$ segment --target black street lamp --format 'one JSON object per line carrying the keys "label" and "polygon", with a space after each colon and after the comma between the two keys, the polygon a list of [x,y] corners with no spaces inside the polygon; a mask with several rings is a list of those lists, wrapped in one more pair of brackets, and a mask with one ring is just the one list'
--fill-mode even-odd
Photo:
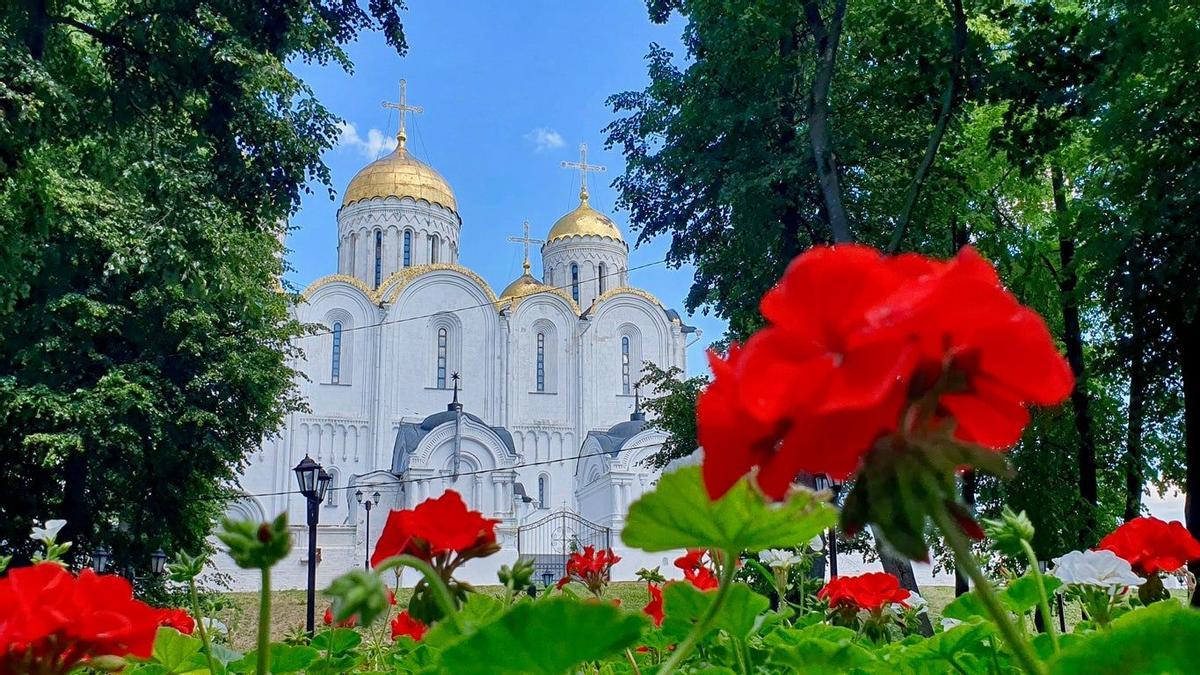
{"label": "black street lamp", "polygon": [[151,554],[151,562],[152,572],[156,575],[162,575],[165,571],[167,558],[167,554],[160,548]]}
{"label": "black street lamp", "polygon": [[544,586],[548,588],[554,581],[554,574],[550,571],[546,571],[542,573],[542,578]]}
{"label": "black street lamp", "polygon": [[106,570],[109,562],[111,558],[111,554],[109,550],[102,546],[98,546],[93,552],[91,558],[91,566],[94,572],[98,574],[103,574]]}
{"label": "black street lamp", "polygon": [[[827,542],[830,577],[832,579],[838,576],[836,525],[829,528],[827,535]],[[814,485],[817,490],[830,490],[833,495],[835,505],[842,486],[842,481],[833,480],[828,474],[816,474],[814,478]]]}
{"label": "black street lamp", "polygon": [[380,493],[376,491],[372,494],[372,499],[364,501],[362,490],[357,490],[355,494],[357,502],[363,506],[366,512],[366,524],[364,540],[365,546],[364,569],[370,571],[370,538],[371,534],[370,525],[370,513],[373,507],[379,504],[381,497]]}
{"label": "black street lamp", "polygon": [[307,505],[307,523],[309,531],[308,554],[307,604],[306,628],[310,636],[315,632],[315,601],[317,541],[317,527],[319,520],[319,505],[323,502],[331,477],[321,466],[306,455],[294,469],[301,495],[305,497]]}

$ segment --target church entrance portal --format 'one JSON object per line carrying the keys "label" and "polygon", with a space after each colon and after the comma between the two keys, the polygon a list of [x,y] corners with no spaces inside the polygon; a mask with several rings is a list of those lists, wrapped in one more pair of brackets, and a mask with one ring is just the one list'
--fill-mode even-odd
{"label": "church entrance portal", "polygon": [[547,585],[556,582],[566,574],[566,563],[571,553],[581,551],[589,545],[599,550],[611,548],[611,529],[587,520],[574,513],[564,509],[527,525],[521,526],[517,531],[517,546],[519,558],[533,560],[534,568],[533,582]]}

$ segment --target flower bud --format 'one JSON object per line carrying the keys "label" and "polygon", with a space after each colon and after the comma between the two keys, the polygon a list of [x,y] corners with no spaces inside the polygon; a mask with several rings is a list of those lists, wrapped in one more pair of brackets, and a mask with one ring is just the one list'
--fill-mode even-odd
{"label": "flower bud", "polygon": [[333,598],[332,611],[332,620],[339,624],[357,616],[363,626],[368,625],[378,617],[387,612],[390,604],[388,589],[377,574],[359,569],[355,569],[335,579],[326,593]]}
{"label": "flower bud", "polygon": [[229,555],[239,567],[247,569],[265,569],[274,565],[287,555],[291,547],[291,536],[288,529],[286,512],[269,523],[257,523],[251,520],[235,521],[227,518],[223,520],[222,531],[218,533],[218,537],[228,548]]}
{"label": "flower bud", "polygon": [[1016,513],[1006,506],[998,519],[984,519],[983,523],[986,535],[994,541],[995,548],[1009,555],[1018,556],[1023,554],[1023,547],[1022,542],[1032,541],[1035,531],[1032,523],[1024,511]]}

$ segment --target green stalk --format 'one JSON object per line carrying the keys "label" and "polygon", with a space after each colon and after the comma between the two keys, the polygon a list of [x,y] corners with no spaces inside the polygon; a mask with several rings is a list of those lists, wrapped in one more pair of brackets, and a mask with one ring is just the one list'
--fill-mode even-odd
{"label": "green stalk", "polygon": [[271,601],[270,566],[264,566],[261,570],[261,584],[257,642],[257,675],[270,675],[270,621]]}
{"label": "green stalk", "polygon": [[410,567],[421,573],[432,591],[435,599],[446,618],[453,624],[460,634],[465,632],[457,611],[453,598],[445,582],[433,567],[425,561],[412,555],[405,554],[386,559],[378,569],[379,573],[389,569],[394,569],[402,567]]}
{"label": "green stalk", "polygon": [[1014,624],[989,581],[983,573],[964,535],[943,504],[935,485],[931,485],[929,491],[929,501],[931,517],[955,555],[955,560],[974,584],[976,593],[1004,639],[1026,672],[1035,675],[1045,675],[1046,671],[1023,634]]}
{"label": "green stalk", "polygon": [[709,628],[722,607],[727,597],[736,572],[737,551],[729,550],[724,552],[723,558],[725,563],[722,569],[717,592],[707,611],[695,625],[684,640],[677,648],[659,672],[659,675],[667,675],[672,672],[690,655]]}
{"label": "green stalk", "polygon": [[1047,633],[1050,637],[1052,648],[1055,654],[1059,653],[1059,644],[1057,632],[1049,608],[1049,601],[1035,552],[1029,542],[1022,538],[1021,543],[1025,554],[1029,561],[1031,573],[1038,586],[1040,607]]}
{"label": "green stalk", "polygon": [[190,602],[193,614],[197,621],[197,624],[210,673],[216,675],[217,671],[215,665],[212,655],[211,645],[200,609],[196,587],[194,578],[189,578],[188,583]]}

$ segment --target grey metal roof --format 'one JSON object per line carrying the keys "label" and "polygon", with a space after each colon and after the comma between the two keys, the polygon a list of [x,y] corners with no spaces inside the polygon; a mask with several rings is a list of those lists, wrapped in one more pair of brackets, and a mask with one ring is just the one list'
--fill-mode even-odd
{"label": "grey metal roof", "polygon": [[[446,410],[428,416],[421,423],[400,423],[393,448],[392,473],[396,475],[402,475],[408,470],[412,456],[420,442],[431,431],[445,423],[454,421],[456,411]],[[515,444],[511,434],[505,427],[491,427],[477,416],[464,411],[463,416],[474,422],[491,429],[510,451],[515,455]]]}

